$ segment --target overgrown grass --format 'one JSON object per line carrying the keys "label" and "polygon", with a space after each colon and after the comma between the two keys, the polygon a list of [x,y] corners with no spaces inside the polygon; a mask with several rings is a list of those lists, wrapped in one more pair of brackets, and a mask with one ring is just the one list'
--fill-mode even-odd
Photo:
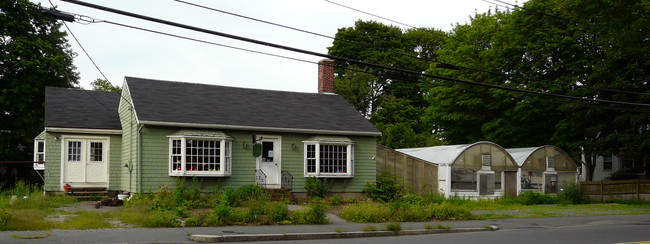
{"label": "overgrown grass", "polygon": [[413,221],[444,220],[456,220],[473,219],[472,215],[466,208],[455,206],[445,202],[424,205],[407,203],[396,201],[388,203],[364,202],[345,206],[339,213],[340,217],[354,222],[367,223],[372,223],[394,221],[394,222]]}
{"label": "overgrown grass", "polygon": [[[46,220],[47,216],[55,212],[55,209],[63,206],[72,204],[78,202],[74,198],[63,196],[57,196],[47,197],[43,196],[43,192],[41,187],[37,185],[28,185],[20,181],[15,184],[13,188],[7,189],[3,189],[0,193],[0,230],[45,230],[59,227],[56,223]],[[11,201],[11,196],[18,196],[12,204]]]}
{"label": "overgrown grass", "polygon": [[62,224],[61,228],[70,229],[87,229],[110,228],[114,226],[107,221],[108,213],[99,212],[83,211],[79,211],[74,214],[76,215],[66,219]]}

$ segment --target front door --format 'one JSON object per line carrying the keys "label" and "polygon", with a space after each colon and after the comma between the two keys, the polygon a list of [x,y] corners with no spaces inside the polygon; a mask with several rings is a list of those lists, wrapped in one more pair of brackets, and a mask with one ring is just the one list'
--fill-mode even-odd
{"label": "front door", "polygon": [[77,139],[71,138],[69,139],[65,139],[63,143],[64,176],[63,181],[65,183],[73,183],[79,185],[102,183],[107,183],[107,140],[99,139]]}
{"label": "front door", "polygon": [[262,146],[262,153],[260,157],[258,157],[258,166],[266,176],[266,184],[268,188],[280,188],[281,172],[281,147],[280,138],[267,137],[263,137],[261,142]]}

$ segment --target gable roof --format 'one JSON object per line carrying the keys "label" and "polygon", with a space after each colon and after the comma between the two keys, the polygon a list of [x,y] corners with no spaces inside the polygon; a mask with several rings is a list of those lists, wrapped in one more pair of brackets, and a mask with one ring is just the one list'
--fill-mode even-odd
{"label": "gable roof", "polygon": [[360,135],[378,136],[382,134],[343,98],[335,94],[303,93],[231,87],[212,85],[146,79],[131,77],[125,77],[125,84],[127,88],[137,115],[138,121],[143,124],[211,128],[310,133]]}
{"label": "gable roof", "polygon": [[70,88],[46,87],[45,96],[45,127],[64,128],[93,129],[98,129],[121,130],[121,125],[118,114],[118,106],[120,99],[120,95],[114,92],[82,90]]}

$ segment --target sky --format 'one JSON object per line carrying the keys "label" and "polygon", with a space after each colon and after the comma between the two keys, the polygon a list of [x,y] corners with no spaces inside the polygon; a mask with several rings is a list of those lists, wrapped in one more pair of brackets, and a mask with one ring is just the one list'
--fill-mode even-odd
{"label": "sky", "polygon": [[[67,23],[72,32],[112,84],[122,86],[125,76],[249,88],[316,93],[317,89],[317,64],[321,57],[306,55],[163,25],[110,13],[57,0],[50,0],[61,11],[87,16],[97,20],[106,20],[227,45],[306,60],[314,63],[306,63],[165,36],[104,23]],[[333,39],[316,36],[192,6],[171,0],[121,0],[101,1],[83,0],[99,5],[225,33],[325,54]],[[408,27],[343,7],[324,0],[242,0],[232,1],[184,0],[201,5],[333,37],[339,28],[352,27],[357,20],[371,20],[403,28]],[[329,0],[366,12],[413,26],[433,28],[450,31],[455,24],[463,24],[469,22],[471,16],[493,10],[496,6],[482,0],[402,0],[398,1],[376,0]],[[74,64],[80,74],[79,85],[86,89],[91,89],[90,82],[102,76],[76,42],[68,35],[69,43],[76,54]],[[30,0],[49,7],[51,2]],[[504,0],[514,4],[515,0]]]}

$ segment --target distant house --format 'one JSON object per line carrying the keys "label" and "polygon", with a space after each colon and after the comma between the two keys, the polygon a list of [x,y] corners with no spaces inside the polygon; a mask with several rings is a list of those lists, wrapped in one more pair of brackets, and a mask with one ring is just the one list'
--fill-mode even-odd
{"label": "distant house", "polygon": [[537,191],[543,193],[556,193],[563,190],[568,184],[577,182],[577,164],[571,159],[569,155],[559,148],[554,146],[546,145],[547,146],[520,148],[511,148],[506,150],[513,158],[519,166],[518,181],[520,183],[517,188],[518,192],[525,191]]}
{"label": "distant house", "polygon": [[45,166],[45,191],[63,191],[66,184],[76,187],[104,187],[109,190],[142,193],[153,192],[165,185],[175,185],[177,179],[199,178],[203,192],[213,192],[220,187],[258,184],[269,188],[292,187],[294,192],[304,192],[305,177],[329,178],[330,192],[361,192],[366,182],[374,182],[376,174],[376,137],[382,134],[342,97],[333,93],[333,66],[320,64],[319,69],[319,93],[302,93],[241,88],[125,77],[122,94],[106,92],[56,88],[46,88],[45,134],[37,138],[36,143],[43,138]]}
{"label": "distant house", "polygon": [[[620,170],[626,169],[630,170],[630,173],[635,174],[637,178],[646,179],[650,179],[649,171],[650,173],[650,159],[642,160],[634,159],[620,155],[606,155],[604,156],[597,156],[592,159],[595,160],[595,166],[593,174],[593,181],[599,181],[604,180],[610,176],[613,173]],[[586,169],[582,165],[579,170],[581,180],[586,180],[587,175]],[[583,155],[583,161],[586,161],[585,155]]]}
{"label": "distant house", "polygon": [[438,190],[447,197],[452,196],[456,196],[474,198],[494,198],[508,194],[514,196],[517,194],[517,175],[518,167],[515,161],[505,149],[498,145],[491,142],[483,141],[471,144],[440,146],[417,148],[396,149],[396,151],[428,162],[437,166],[438,171],[436,176],[432,174],[432,180],[437,180]]}

